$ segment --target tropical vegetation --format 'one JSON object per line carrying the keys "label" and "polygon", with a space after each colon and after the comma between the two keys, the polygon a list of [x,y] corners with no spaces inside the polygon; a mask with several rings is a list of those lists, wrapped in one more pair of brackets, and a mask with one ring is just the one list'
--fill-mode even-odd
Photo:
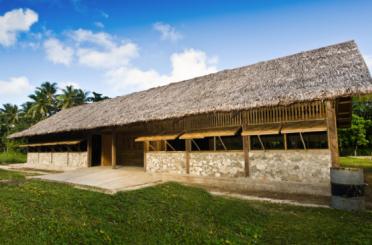
{"label": "tropical vegetation", "polygon": [[29,95],[29,101],[27,101],[20,106],[8,103],[4,104],[0,109],[0,152],[6,152],[10,154],[2,154],[7,157],[2,158],[4,159],[11,159],[15,155],[9,152],[20,150],[15,147],[20,143],[18,141],[8,140],[7,136],[12,133],[22,130],[58,112],[58,111],[82,104],[96,102],[107,99],[108,97],[96,92],[91,93],[79,88],[75,88],[72,86],[66,86],[65,88],[59,89],[56,83],[45,82],[36,88],[33,94]]}
{"label": "tropical vegetation", "polygon": [[372,95],[367,96],[353,98],[353,105],[352,124],[350,128],[342,129],[339,130],[339,143],[341,155],[372,155]]}

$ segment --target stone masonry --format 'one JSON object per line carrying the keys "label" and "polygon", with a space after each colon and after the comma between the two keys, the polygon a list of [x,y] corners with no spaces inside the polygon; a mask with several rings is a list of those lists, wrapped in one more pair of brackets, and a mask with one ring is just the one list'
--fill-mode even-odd
{"label": "stone masonry", "polygon": [[156,173],[164,173],[185,174],[186,172],[186,168],[185,164],[186,154],[185,152],[147,152],[145,158],[146,156],[146,171]]}
{"label": "stone masonry", "polygon": [[194,152],[190,154],[190,175],[204,176],[225,177],[237,177],[244,176],[244,157],[243,152],[238,151],[236,152]]}
{"label": "stone masonry", "polygon": [[330,172],[331,162],[329,150],[299,150],[277,151],[253,151],[249,153],[250,163],[250,177],[254,179],[276,181],[285,181],[309,183],[321,183],[328,184],[330,181]]}

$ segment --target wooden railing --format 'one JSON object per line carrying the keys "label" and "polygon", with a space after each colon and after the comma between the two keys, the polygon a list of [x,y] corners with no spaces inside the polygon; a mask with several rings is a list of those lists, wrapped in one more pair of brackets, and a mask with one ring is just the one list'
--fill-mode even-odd
{"label": "wooden railing", "polygon": [[258,108],[244,111],[226,112],[218,112],[191,116],[180,119],[166,120],[156,123],[149,123],[146,125],[149,131],[155,131],[157,132],[173,130],[188,130],[195,129],[214,128],[231,126],[252,125],[298,121],[304,121],[318,119],[326,119],[325,103],[321,101],[313,101],[315,102],[301,103],[284,106],[270,107]]}

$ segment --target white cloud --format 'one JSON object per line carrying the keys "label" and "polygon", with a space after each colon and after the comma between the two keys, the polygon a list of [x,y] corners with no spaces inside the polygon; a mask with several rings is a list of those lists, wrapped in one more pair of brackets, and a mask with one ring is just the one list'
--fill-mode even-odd
{"label": "white cloud", "polygon": [[95,24],[94,25],[99,28],[104,28],[105,27],[103,23],[98,21],[93,23]]}
{"label": "white cloud", "polygon": [[30,9],[25,9],[19,8],[21,9],[15,9],[5,13],[3,16],[0,16],[0,45],[7,47],[15,44],[17,40],[17,34],[21,32],[28,32],[31,26],[38,21],[38,14]]}
{"label": "white cloud", "polygon": [[204,75],[218,71],[216,66],[218,61],[216,57],[209,58],[206,53],[200,50],[188,49],[180,53],[173,53],[170,58],[172,69],[171,74],[160,74],[155,70],[152,69],[148,70],[144,70],[134,67],[122,67],[110,70],[105,74],[107,82],[116,90],[122,92],[130,92],[167,84],[173,82],[189,79],[195,77]]}
{"label": "white cloud", "polygon": [[101,46],[105,48],[111,48],[115,47],[115,43],[112,36],[109,34],[105,32],[93,32],[89,30],[81,29],[77,29],[77,30],[70,32],[69,35],[78,45],[85,44],[93,44]]}
{"label": "white cloud", "polygon": [[114,37],[107,33],[103,32],[99,32],[95,33],[89,30],[79,29],[70,34],[71,38],[78,44],[77,52],[78,62],[83,65],[94,68],[100,68],[104,69],[115,68],[122,66],[127,66],[133,58],[138,57],[138,48],[136,44],[132,42],[121,42],[123,43],[116,42]]}
{"label": "white cloud", "polygon": [[130,60],[138,56],[138,49],[136,44],[132,43],[128,43],[117,46],[107,50],[101,51],[91,48],[82,48],[78,49],[77,54],[80,64],[90,67],[95,68],[102,68],[106,69],[109,68],[113,68],[121,66],[125,66],[129,64]]}
{"label": "white cloud", "polygon": [[0,80],[0,102],[2,103],[6,103],[10,101],[17,103],[17,102],[22,103],[27,97],[27,96],[34,88],[31,84],[27,77],[23,76],[18,76],[20,77],[12,77],[7,80]]}
{"label": "white cloud", "polygon": [[161,85],[163,82],[161,81],[162,77],[158,72],[152,69],[145,71],[135,67],[122,67],[110,70],[105,74],[108,83],[113,86],[113,90],[124,92],[129,92]]}
{"label": "white cloud", "polygon": [[193,49],[188,49],[181,53],[175,53],[171,55],[172,72],[168,79],[170,82],[179,81],[207,74],[212,73],[217,71],[216,65],[218,61],[217,57],[208,57],[206,53],[202,51]]}
{"label": "white cloud", "polygon": [[162,41],[163,40],[169,40],[174,42],[179,40],[182,39],[182,35],[178,32],[176,30],[174,27],[168,24],[160,22],[158,22],[153,25],[153,28],[161,34]]}
{"label": "white cloud", "polygon": [[68,47],[61,43],[58,39],[54,38],[48,38],[44,43],[44,47],[47,57],[47,59],[51,61],[56,64],[60,64],[69,65],[71,64],[74,52],[72,48]]}
{"label": "white cloud", "polygon": [[67,81],[63,82],[59,82],[58,84],[58,88],[61,90],[68,86],[73,86],[73,87],[78,89],[81,88],[80,84],[79,84],[75,82],[70,82]]}

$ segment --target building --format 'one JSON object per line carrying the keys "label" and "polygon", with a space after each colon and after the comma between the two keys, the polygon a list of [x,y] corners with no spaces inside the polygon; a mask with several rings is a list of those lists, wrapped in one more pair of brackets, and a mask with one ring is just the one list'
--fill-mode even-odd
{"label": "building", "polygon": [[139,166],[152,173],[160,174],[166,179],[183,181],[243,190],[247,189],[294,192],[329,195],[330,168],[339,166],[337,128],[351,126],[351,97],[372,92],[372,81],[367,67],[355,43],[351,41],[235,69],[228,70],[95,103],[75,107],[61,111],[26,130],[13,134],[10,138],[27,138],[28,164],[40,168],[66,169],[97,166]]}

